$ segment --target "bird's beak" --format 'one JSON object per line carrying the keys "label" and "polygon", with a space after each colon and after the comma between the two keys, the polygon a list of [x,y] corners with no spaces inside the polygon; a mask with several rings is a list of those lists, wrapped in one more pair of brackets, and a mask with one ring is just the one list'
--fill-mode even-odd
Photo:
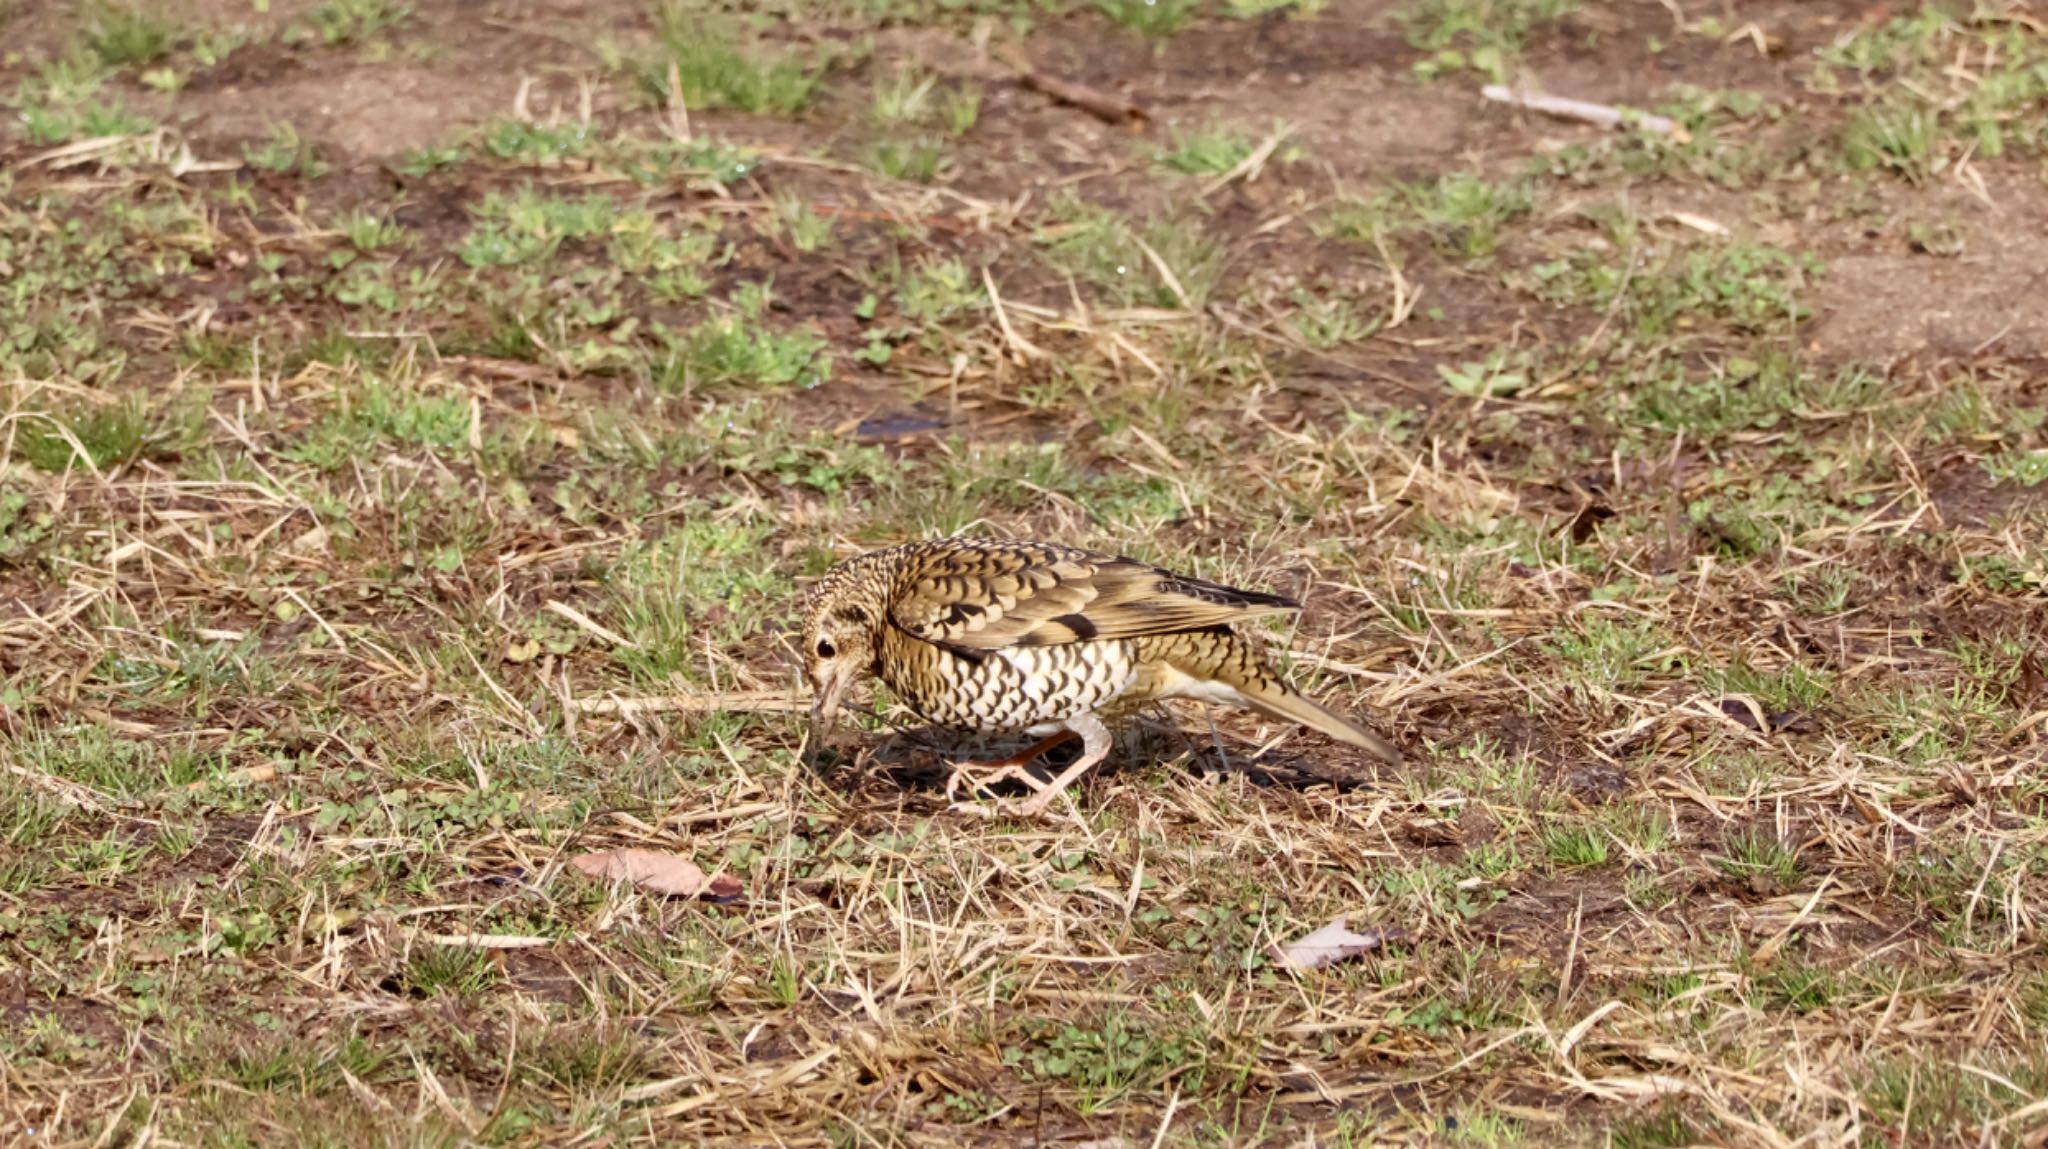
{"label": "bird's beak", "polygon": [[815,760],[825,747],[826,737],[840,709],[842,696],[847,681],[834,666],[828,665],[823,669],[823,680],[815,696],[810,712],[810,735],[808,743],[808,755]]}

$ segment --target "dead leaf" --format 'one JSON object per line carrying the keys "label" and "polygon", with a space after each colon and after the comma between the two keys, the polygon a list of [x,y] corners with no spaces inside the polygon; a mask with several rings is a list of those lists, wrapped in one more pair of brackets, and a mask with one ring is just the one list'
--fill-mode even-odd
{"label": "dead leaf", "polygon": [[2026,710],[2041,693],[2044,683],[2048,683],[2048,676],[2044,676],[2041,660],[2036,654],[2030,652],[2020,659],[2016,680],[2005,688],[2005,701],[2017,709]]}
{"label": "dead leaf", "polygon": [[1727,235],[1731,232],[1727,226],[1711,218],[1684,211],[1669,212],[1665,217],[1692,229],[1711,235]]}
{"label": "dead leaf", "polygon": [[1754,731],[1764,730],[1764,717],[1759,707],[1752,701],[1743,697],[1725,697],[1718,702],[1720,712],[1745,728]]}
{"label": "dead leaf", "polygon": [[275,765],[266,763],[229,771],[216,779],[205,779],[187,784],[184,788],[189,791],[196,791],[218,784],[226,783],[239,784],[261,784],[275,781],[278,776],[278,771]]}
{"label": "dead leaf", "polygon": [[284,549],[290,553],[304,556],[322,554],[326,552],[330,538],[330,533],[325,527],[318,524],[286,543]]}
{"label": "dead leaf", "polygon": [[604,881],[624,881],[646,891],[677,897],[701,897],[715,901],[726,901],[738,896],[743,888],[736,878],[723,874],[709,876],[697,865],[681,855],[669,852],[636,848],[620,849],[590,853],[573,858],[570,864],[587,876]]}
{"label": "dead leaf", "polygon": [[1594,534],[1600,523],[1615,517],[1616,513],[1608,506],[1595,502],[1588,502],[1580,508],[1571,521],[1568,528],[1571,541],[1575,544],[1582,544]]}
{"label": "dead leaf", "polygon": [[1274,947],[1273,956],[1281,965],[1297,969],[1316,969],[1369,953],[1390,942],[1411,940],[1412,934],[1401,928],[1374,927],[1362,933],[1349,930],[1346,917],[1340,917],[1308,935],[1283,947]]}
{"label": "dead leaf", "polygon": [[1766,714],[1756,700],[1746,695],[1731,695],[1721,699],[1718,705],[1721,713],[1746,729],[1763,733],[1771,733],[1785,728],[1798,720],[1800,716],[1791,710]]}

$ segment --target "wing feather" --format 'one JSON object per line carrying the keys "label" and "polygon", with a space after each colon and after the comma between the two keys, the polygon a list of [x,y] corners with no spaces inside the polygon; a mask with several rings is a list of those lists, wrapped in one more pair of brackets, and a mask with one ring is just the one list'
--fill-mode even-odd
{"label": "wing feather", "polygon": [[1135,560],[1050,544],[1004,541],[948,539],[910,545],[895,581],[890,608],[891,621],[914,636],[964,651],[989,651],[1014,646],[1048,646],[1100,639],[1123,639],[1225,625],[1255,616],[1296,609],[1299,604],[1281,596],[1242,590],[1172,572]]}

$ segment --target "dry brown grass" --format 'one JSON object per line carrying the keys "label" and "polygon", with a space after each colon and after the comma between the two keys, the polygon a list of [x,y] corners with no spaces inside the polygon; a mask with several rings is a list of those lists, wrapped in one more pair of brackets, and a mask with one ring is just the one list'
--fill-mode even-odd
{"label": "dry brown grass", "polygon": [[[387,31],[293,47],[256,32],[221,65],[302,125],[326,175],[207,124],[37,140],[34,125],[121,98],[155,114],[219,100],[196,23],[169,58],[186,89],[111,69],[83,96],[52,80],[61,34],[1,65],[22,120],[1,137],[0,251],[16,306],[0,332],[0,1142],[30,1144],[1493,1145],[2030,1146],[2048,1129],[2044,729],[2041,396],[2026,330],[1907,356],[1814,351],[1816,274],[1781,252],[1854,255],[1886,228],[1992,194],[2003,214],[1950,221],[1980,245],[2031,214],[2032,140],[1935,169],[1977,129],[2048,109],[1984,102],[2048,54],[2025,19],[1830,25],[1802,6],[1758,15],[1800,63],[1759,74],[1752,39],[1601,4],[1537,29],[1513,62],[1619,102],[1682,104],[1692,143],[1641,142],[1463,108],[1462,79],[1414,80],[1421,31],[1342,3],[1247,23],[1211,12],[1155,50],[1091,12],[1036,17],[1028,57],[1110,93],[1123,75],[1156,123],[1237,126],[1252,153],[1225,171],[1178,175],[1158,158],[1172,134],[1111,131],[1028,90],[973,45],[1010,32],[907,6],[792,119],[662,103],[589,56],[594,30],[552,10],[484,22],[427,3]],[[1241,714],[1155,714],[1044,824],[957,818],[936,789],[961,740],[919,729],[884,698],[839,759],[806,769],[782,611],[800,582],[851,550],[956,529],[1035,535],[1125,552],[1308,601],[1268,635],[1318,695],[1369,717],[1413,752],[1406,771]],[[524,70],[515,109],[447,156],[354,154],[389,85]],[[882,68],[981,98],[964,132],[896,107],[888,129],[942,137],[951,174],[926,187],[866,169]],[[1843,123],[1925,88],[1959,42],[1980,65],[1923,154],[1856,175]],[[735,902],[685,902],[591,882],[570,859],[614,846],[673,850],[744,883]],[[1640,92],[1623,58],[1654,35],[1668,55],[1792,113],[1738,113],[1702,94]],[[1295,972],[1272,949],[1339,917],[1404,935],[1353,962]],[[329,80],[332,105],[293,106],[295,60]],[[817,18],[818,44],[876,31],[849,8]],[[285,26],[380,28],[360,3]],[[1891,54],[1830,94],[1873,41]]]}

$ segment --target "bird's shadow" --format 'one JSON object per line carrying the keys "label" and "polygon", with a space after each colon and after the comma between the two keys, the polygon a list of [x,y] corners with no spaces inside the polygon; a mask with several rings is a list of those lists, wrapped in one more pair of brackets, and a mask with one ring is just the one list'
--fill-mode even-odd
{"label": "bird's shadow", "polygon": [[[1205,737],[1164,721],[1144,721],[1119,731],[1111,755],[1079,782],[1160,764],[1205,776],[1241,772],[1255,786],[1294,790],[1330,787],[1342,792],[1375,786],[1385,765],[1361,752],[1315,737],[1316,744],[1246,755],[1212,737]],[[959,734],[936,728],[897,728],[869,744],[845,735],[836,750],[823,751],[812,766],[831,785],[848,795],[872,779],[911,794],[942,793],[957,763],[999,761],[1028,747],[1034,739]],[[1054,777],[1082,754],[1078,739],[1050,748],[1028,767],[1042,781]],[[1021,780],[996,782],[987,792],[994,796],[1022,796],[1031,791]]]}

